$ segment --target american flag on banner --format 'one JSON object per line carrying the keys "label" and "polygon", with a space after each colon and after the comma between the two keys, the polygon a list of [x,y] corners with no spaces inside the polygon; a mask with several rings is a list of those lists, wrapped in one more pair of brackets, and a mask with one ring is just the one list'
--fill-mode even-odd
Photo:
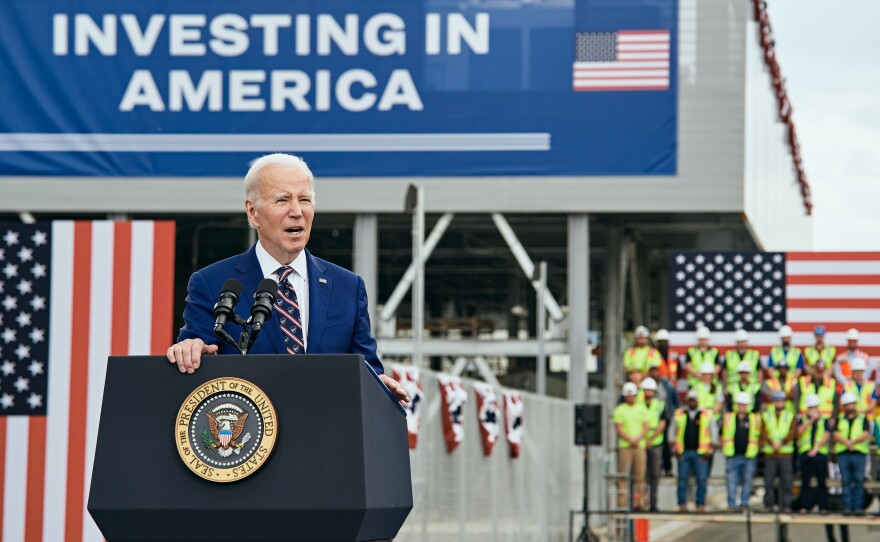
{"label": "american flag on banner", "polygon": [[699,324],[705,324],[712,332],[711,343],[722,351],[734,345],[733,332],[740,327],[749,331],[749,344],[767,356],[771,347],[780,343],[777,330],[783,324],[791,325],[794,333],[793,344],[802,348],[814,343],[813,330],[817,324],[827,328],[826,343],[840,348],[846,345],[846,331],[852,327],[860,330],[860,348],[873,357],[880,356],[880,252],[800,252],[778,253],[744,252],[686,252],[671,255],[670,267],[671,307],[670,317],[671,345],[682,352],[695,343],[694,331]]}
{"label": "american flag on banner", "polygon": [[668,90],[670,81],[670,32],[666,30],[650,30],[622,31],[615,32],[577,32],[575,36],[575,60],[573,66],[573,87],[575,91]]}
{"label": "american flag on banner", "polygon": [[104,540],[86,509],[108,355],[163,354],[172,341],[174,222],[57,221],[50,223],[25,224],[15,223],[0,224],[0,390],[0,505],[3,541],[95,541]]}

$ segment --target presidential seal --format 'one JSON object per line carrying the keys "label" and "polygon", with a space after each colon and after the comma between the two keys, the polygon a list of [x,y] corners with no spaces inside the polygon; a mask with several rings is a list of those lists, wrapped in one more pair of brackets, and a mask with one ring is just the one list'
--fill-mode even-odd
{"label": "presidential seal", "polygon": [[192,392],[180,408],[175,429],[175,440],[180,456],[189,469],[204,479],[216,482],[231,482],[243,479],[258,470],[268,458],[274,446],[278,431],[276,410],[270,400],[259,387],[243,379],[228,377],[209,381]]}

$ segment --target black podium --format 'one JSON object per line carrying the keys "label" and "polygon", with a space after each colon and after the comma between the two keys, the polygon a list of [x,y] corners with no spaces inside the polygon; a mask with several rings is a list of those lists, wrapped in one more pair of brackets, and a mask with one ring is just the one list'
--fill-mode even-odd
{"label": "black podium", "polygon": [[[183,374],[163,357],[113,357],[109,358],[88,506],[88,510],[108,541],[321,541],[348,542],[393,539],[413,506],[405,414],[360,355],[251,356],[210,356],[193,375]],[[211,483],[191,472],[179,455],[175,440],[175,421],[182,404],[194,390],[210,380],[232,376],[252,382],[266,393],[277,411],[277,433],[274,449],[260,470],[237,482]]]}

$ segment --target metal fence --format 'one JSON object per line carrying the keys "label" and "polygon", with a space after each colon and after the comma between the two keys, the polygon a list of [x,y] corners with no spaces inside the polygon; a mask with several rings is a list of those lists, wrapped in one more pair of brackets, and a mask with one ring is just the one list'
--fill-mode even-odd
{"label": "metal fence", "polygon": [[515,459],[510,457],[508,444],[502,433],[490,457],[484,456],[478,426],[476,400],[471,380],[462,379],[468,394],[464,420],[465,440],[453,453],[447,453],[440,417],[440,392],[435,373],[422,369],[421,376],[424,398],[417,448],[411,451],[411,459],[414,507],[398,537],[398,541],[525,542],[564,541],[567,537],[570,505],[580,499],[582,474],[580,452],[573,445],[573,404],[569,401],[524,393],[524,434],[521,456]]}

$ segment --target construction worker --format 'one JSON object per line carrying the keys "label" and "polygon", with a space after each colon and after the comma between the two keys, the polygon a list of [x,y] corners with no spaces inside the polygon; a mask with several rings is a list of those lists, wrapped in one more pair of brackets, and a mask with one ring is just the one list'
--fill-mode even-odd
{"label": "construction worker", "polygon": [[657,512],[657,504],[658,488],[663,456],[664,435],[667,427],[666,409],[664,401],[655,396],[659,386],[653,378],[649,377],[642,381],[641,388],[644,394],[644,399],[649,415],[649,432],[646,438],[647,466],[647,474],[650,499],[650,511]]}
{"label": "construction worker", "polygon": [[696,330],[697,346],[689,348],[685,365],[685,371],[687,378],[689,388],[693,388],[700,380],[700,370],[706,362],[714,366],[720,360],[718,359],[719,353],[717,348],[708,346],[711,335],[707,327],[701,326]]}
{"label": "construction worker", "polygon": [[[645,488],[646,455],[645,448],[646,444],[645,439],[649,432],[649,414],[646,408],[636,402],[637,386],[630,382],[623,384],[622,393],[624,402],[618,405],[614,410],[612,418],[618,437],[618,472],[623,475],[632,477],[635,495],[630,497],[629,502],[635,500],[637,509],[647,510],[647,496]],[[626,480],[620,479],[618,483],[618,507],[627,508]]]}
{"label": "construction worker", "polygon": [[[657,384],[657,392],[655,397],[663,402],[665,407],[664,419],[671,420],[675,411],[680,405],[679,397],[677,391],[671,382],[660,375],[660,363],[652,363],[649,369],[649,375]],[[662,465],[663,471],[666,476],[671,476],[672,470],[672,455],[668,440],[665,438],[666,434],[664,431],[664,441],[662,447]]]}
{"label": "construction worker", "polygon": [[869,382],[865,380],[865,375],[866,361],[860,358],[854,358],[849,362],[852,377],[847,383],[843,385],[843,391],[848,392],[855,396],[857,400],[856,405],[856,410],[859,414],[864,415],[870,420],[874,420],[874,409],[877,398],[876,387],[875,382]]}
{"label": "construction worker", "polygon": [[700,408],[710,410],[716,415],[720,413],[722,409],[724,398],[722,387],[717,383],[715,366],[708,362],[704,362],[700,369],[699,374],[700,380],[690,389],[698,393],[698,403]]}
{"label": "construction worker", "polygon": [[[762,439],[764,443],[765,462],[764,471],[765,486],[766,490],[764,501],[765,507],[769,510],[774,509],[778,504],[784,512],[791,509],[793,478],[793,458],[796,436],[796,427],[794,411],[786,408],[786,394],[781,391],[776,391],[772,397],[772,403],[762,414]],[[776,486],[777,478],[779,482],[778,499],[776,495]]]}
{"label": "construction worker", "polygon": [[857,398],[852,393],[844,392],[841,398],[843,412],[839,417],[834,435],[835,451],[841,473],[843,494],[842,495],[844,515],[863,514],[864,486],[864,479],[866,458],[869,452],[869,423],[864,415],[858,413],[856,409]]}
{"label": "construction worker", "polygon": [[750,399],[748,412],[757,412],[760,405],[760,395],[762,387],[760,383],[751,381],[753,366],[747,361],[742,361],[737,368],[737,380],[729,383],[726,390],[727,393],[725,401],[727,411],[734,412],[738,411],[736,399],[741,393],[745,393]]}
{"label": "construction worker", "polygon": [[777,367],[782,360],[786,360],[789,367],[795,376],[799,376],[804,367],[804,358],[801,350],[791,344],[793,333],[792,328],[787,325],[782,325],[778,332],[781,341],[781,345],[773,347],[767,359],[768,376],[773,376],[778,375]]}
{"label": "construction worker", "polygon": [[[722,452],[726,459],[726,467],[728,506],[729,511],[743,511],[748,509],[753,477],[754,477],[761,433],[761,424],[760,415],[752,411],[753,396],[746,392],[739,392],[735,397],[735,411],[725,413],[721,431]],[[739,499],[739,506],[737,507],[737,488],[741,488]]]}
{"label": "construction worker", "polygon": [[827,368],[832,366],[836,356],[836,347],[825,344],[826,328],[820,324],[814,327],[814,335],[815,341],[814,345],[804,348],[805,367],[805,371],[809,371],[816,363],[820,358],[824,361]]}
{"label": "construction worker", "polygon": [[644,326],[638,326],[634,332],[634,345],[626,350],[624,354],[624,367],[627,372],[634,370],[641,372],[643,376],[647,375],[650,363],[659,358],[659,353],[649,343],[649,330]]}
{"label": "construction worker", "polygon": [[[851,362],[856,359],[869,360],[869,355],[858,347],[859,339],[859,330],[852,328],[846,331],[847,346],[847,350],[838,354],[834,362],[834,377],[840,386],[844,385],[852,379]],[[867,368],[867,360],[866,362],[866,370]]]}
{"label": "construction worker", "polygon": [[790,374],[790,368],[788,362],[785,358],[781,358],[777,363],[775,370],[777,371],[776,375],[772,375],[764,381],[762,390],[766,401],[770,402],[776,393],[782,391],[785,397],[785,409],[794,415],[796,412],[795,405],[798,404],[798,381],[796,377]]}
{"label": "construction worker", "polygon": [[728,385],[734,382],[742,382],[738,371],[744,362],[750,367],[748,378],[750,384],[758,384],[760,381],[761,363],[759,351],[748,348],[748,332],[743,329],[739,329],[735,332],[734,337],[736,348],[726,352],[724,356],[724,362],[725,380]]}
{"label": "construction worker", "polygon": [[657,349],[660,359],[659,366],[660,375],[669,380],[677,390],[679,374],[679,366],[680,358],[678,352],[671,350],[669,344],[671,336],[667,329],[661,329],[656,332],[655,338],[657,345]]}
{"label": "construction worker", "polygon": [[805,416],[809,408],[805,399],[811,395],[816,395],[819,399],[818,412],[823,418],[832,420],[832,423],[836,419],[838,409],[837,402],[837,385],[835,380],[828,375],[825,359],[819,358],[809,369],[811,373],[801,376],[798,381],[799,414]]}
{"label": "construction worker", "polygon": [[[829,419],[820,413],[821,398],[816,394],[808,394],[804,401],[807,409],[806,413],[802,414],[798,426],[798,452],[800,456],[801,478],[801,493],[798,506],[803,513],[809,511],[817,504],[821,513],[828,513],[828,489],[827,485],[829,444],[831,442],[832,428],[828,425]],[[817,484],[814,488],[810,482],[814,477]]]}
{"label": "construction worker", "polygon": [[717,439],[717,425],[712,411],[699,408],[698,397],[696,390],[690,390],[687,395],[686,406],[678,409],[675,413],[669,433],[669,440],[673,443],[675,456],[678,460],[678,486],[677,495],[680,511],[687,511],[687,492],[689,479],[692,473],[696,479],[696,501],[697,511],[706,512],[706,502],[707,482],[710,462],[714,449],[713,444]]}

